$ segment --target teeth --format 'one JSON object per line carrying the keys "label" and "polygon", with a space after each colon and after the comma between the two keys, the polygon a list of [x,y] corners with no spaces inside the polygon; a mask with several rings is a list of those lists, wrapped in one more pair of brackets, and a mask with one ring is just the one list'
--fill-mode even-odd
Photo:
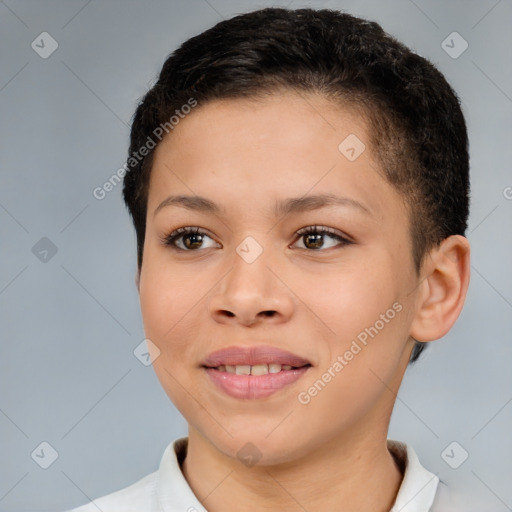
{"label": "teeth", "polygon": [[268,365],[264,364],[260,364],[262,365],[255,365],[251,367],[251,375],[265,375],[269,373],[269,370]]}
{"label": "teeth", "polygon": [[269,373],[277,373],[281,371],[282,365],[278,364],[270,364],[269,366],[268,364]]}
{"label": "teeth", "polygon": [[269,364],[247,365],[221,365],[215,369],[219,371],[240,375],[256,375],[254,376],[279,373],[282,370],[291,370],[293,367],[290,365],[284,365],[273,363]]}
{"label": "teeth", "polygon": [[249,365],[238,365],[234,368],[236,368],[236,374],[239,375],[250,375],[251,373],[251,366]]}

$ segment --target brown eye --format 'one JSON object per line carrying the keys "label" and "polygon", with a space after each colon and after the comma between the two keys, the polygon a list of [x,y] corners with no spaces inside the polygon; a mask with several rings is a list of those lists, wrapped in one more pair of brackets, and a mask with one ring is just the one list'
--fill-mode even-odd
{"label": "brown eye", "polygon": [[307,235],[303,235],[303,237],[304,243],[307,248],[310,248],[317,249],[322,247],[324,243],[324,239],[323,241],[324,235],[322,234],[305,234]]}
{"label": "brown eye", "polygon": [[203,235],[194,233],[190,233],[192,234],[183,235],[182,238],[184,242],[184,245],[189,249],[194,249],[200,247],[202,243],[203,237]]}
{"label": "brown eye", "polygon": [[[334,247],[342,247],[354,243],[346,238],[328,228],[314,226],[312,227],[305,228],[297,232],[304,245],[302,248],[314,250],[326,249]],[[330,238],[338,243],[330,243],[325,241]]]}
{"label": "brown eye", "polygon": [[175,249],[189,252],[212,247],[204,247],[205,240],[208,239],[212,240],[210,236],[198,228],[192,227],[183,227],[172,232],[163,239],[163,243]]}

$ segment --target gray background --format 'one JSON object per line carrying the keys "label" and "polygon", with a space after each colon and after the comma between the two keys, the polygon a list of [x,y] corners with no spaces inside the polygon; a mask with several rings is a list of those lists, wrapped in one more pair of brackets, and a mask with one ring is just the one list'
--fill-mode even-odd
{"label": "gray background", "polygon": [[[144,337],[134,279],[136,267],[135,238],[118,186],[100,202],[91,195],[125,162],[129,125],[137,100],[146,92],[169,52],[185,39],[232,15],[265,6],[305,6],[337,8],[381,22],[384,28],[437,65],[460,95],[467,119],[471,143],[472,206],[468,237],[472,245],[472,279],[465,309],[452,331],[441,341],[433,343],[417,365],[409,369],[397,401],[388,437],[411,442],[424,465],[451,485],[462,488],[473,504],[480,503],[487,512],[512,510],[511,382],[512,278],[510,259],[512,242],[511,109],[512,1],[377,1],[259,2],[222,0],[154,1],[46,1],[0,0],[0,49],[1,165],[0,210],[1,239],[0,292],[1,333],[0,382],[0,512],[55,511],[78,505],[127,485],[157,468],[163,449],[173,438],[186,433],[186,425],[166,396],[153,373],[132,354]],[[45,471],[30,455],[45,440],[58,452],[58,459]],[[440,454],[454,440],[470,455],[458,469],[452,469]],[[440,45],[455,30],[470,44],[467,50],[454,60]],[[45,30],[59,43],[56,51],[44,60],[30,45]],[[32,248],[45,236],[58,248],[42,261],[45,241]],[[453,458],[461,458],[463,449],[456,447]]]}

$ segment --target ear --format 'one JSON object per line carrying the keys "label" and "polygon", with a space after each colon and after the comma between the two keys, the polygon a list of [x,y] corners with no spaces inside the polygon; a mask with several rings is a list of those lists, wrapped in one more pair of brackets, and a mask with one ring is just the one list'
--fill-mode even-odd
{"label": "ear", "polygon": [[460,235],[453,235],[442,241],[440,245],[432,250],[424,260],[417,297],[416,312],[411,327],[410,335],[416,340],[422,342],[432,341],[440,338],[446,334],[454,324],[462,309],[468,289],[470,273],[470,246],[468,240]]}

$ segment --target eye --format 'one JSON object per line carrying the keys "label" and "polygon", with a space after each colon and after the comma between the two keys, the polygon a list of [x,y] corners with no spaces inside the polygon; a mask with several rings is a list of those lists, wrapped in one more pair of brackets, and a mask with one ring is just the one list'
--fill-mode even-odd
{"label": "eye", "polygon": [[[205,249],[218,246],[209,235],[198,227],[182,227],[172,232],[161,240],[164,244],[174,249],[189,252],[200,249]],[[326,249],[338,246],[340,247],[354,243],[352,241],[331,229],[326,227],[311,226],[297,231],[296,235],[300,236],[299,240],[304,240],[304,246],[299,248],[309,249],[317,251],[320,249]],[[329,238],[338,243],[325,244],[325,238]],[[212,241],[208,247],[204,245],[205,238]]]}
{"label": "eye", "polygon": [[[304,247],[299,247],[302,248],[316,250],[348,245],[353,243],[352,241],[331,229],[330,228],[314,226],[301,229],[296,234],[300,236],[299,240],[304,240]],[[327,237],[339,242],[334,244],[326,245],[324,240]]]}
{"label": "eye", "polygon": [[[190,252],[191,251],[203,248],[208,248],[203,246],[205,237],[213,241],[211,237],[208,234],[197,227],[181,227],[163,238],[162,242],[166,245],[170,246],[174,249],[186,251]],[[209,246],[213,248],[213,245]]]}

